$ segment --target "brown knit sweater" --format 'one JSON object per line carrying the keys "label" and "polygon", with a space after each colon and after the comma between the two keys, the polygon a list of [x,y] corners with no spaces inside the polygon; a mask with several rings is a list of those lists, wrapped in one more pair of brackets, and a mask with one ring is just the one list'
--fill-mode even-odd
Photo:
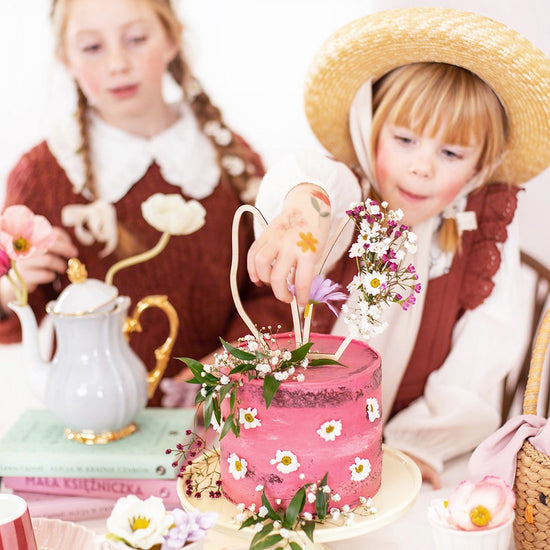
{"label": "brown knit sweater", "polygon": [[[179,314],[180,328],[165,376],[174,376],[184,365],[176,357],[190,357],[199,360],[220,346],[219,336],[231,340],[248,332],[235,310],[229,284],[231,256],[231,231],[233,214],[242,203],[230,182],[222,176],[213,193],[200,201],[207,211],[204,227],[189,236],[173,236],[164,251],[153,260],[119,271],[113,280],[120,294],[131,296],[132,306],[148,294],[165,294]],[[80,195],[74,193],[71,183],[43,141],[22,157],[8,178],[5,207],[15,204],[25,204],[36,214],[42,214],[55,226],[61,226],[61,208],[66,204],[88,202]],[[154,247],[161,235],[142,218],[140,207],[142,202],[154,193],[181,193],[181,189],[164,181],[157,165],[153,163],[146,173],[115,206],[119,222],[131,235],[136,236],[144,250]],[[268,288],[259,289],[250,283],[246,271],[246,253],[252,241],[252,222],[245,215],[240,232],[240,259],[239,274],[240,294],[247,313],[259,327],[280,324],[287,330],[291,327],[289,306],[276,301]],[[150,369],[155,363],[153,352],[168,336],[168,324],[163,313],[155,308],[144,311],[140,319],[144,332],[132,335],[130,344]],[[79,249],[79,258],[86,266],[89,278],[104,280],[107,271],[118,259],[114,253],[103,259],[97,256],[103,245],[85,246],[79,243],[71,229],[67,229]],[[57,296],[52,285],[44,285],[31,294],[29,301],[39,322],[44,316],[46,303]],[[0,343],[20,342],[21,332],[18,317],[12,315],[0,322]],[[158,404],[161,399],[159,390],[149,404]],[[256,156],[258,173],[262,171],[261,161]],[[64,275],[61,279],[63,289],[69,282]]]}

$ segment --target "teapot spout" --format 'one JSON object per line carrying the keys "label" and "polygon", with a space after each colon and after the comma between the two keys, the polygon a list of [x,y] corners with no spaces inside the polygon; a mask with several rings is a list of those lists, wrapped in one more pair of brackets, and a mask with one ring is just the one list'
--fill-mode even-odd
{"label": "teapot spout", "polygon": [[37,323],[34,313],[29,305],[22,306],[14,302],[9,302],[8,307],[18,316],[22,329],[22,348],[25,373],[28,381],[34,394],[44,403],[45,399],[46,384],[50,371],[48,362],[43,360],[40,349]]}

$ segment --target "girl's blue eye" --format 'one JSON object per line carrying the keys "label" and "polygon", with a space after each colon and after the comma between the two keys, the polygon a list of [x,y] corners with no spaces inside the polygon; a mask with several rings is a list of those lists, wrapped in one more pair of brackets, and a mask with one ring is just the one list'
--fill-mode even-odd
{"label": "girl's blue eye", "polygon": [[101,44],[89,44],[91,45],[84,46],[82,49],[83,52],[88,53],[95,53],[99,51],[101,46],[99,45]]}
{"label": "girl's blue eye", "polygon": [[412,138],[407,136],[395,134],[394,138],[401,143],[405,144],[409,144],[412,143],[413,139]]}
{"label": "girl's blue eye", "polygon": [[130,37],[130,42],[134,44],[139,44],[143,43],[147,40],[147,36],[145,35],[138,35],[140,36],[136,36]]}
{"label": "girl's blue eye", "polygon": [[444,149],[443,151],[443,155],[448,158],[451,159],[458,159],[462,158],[462,156],[454,151],[453,151],[449,149]]}

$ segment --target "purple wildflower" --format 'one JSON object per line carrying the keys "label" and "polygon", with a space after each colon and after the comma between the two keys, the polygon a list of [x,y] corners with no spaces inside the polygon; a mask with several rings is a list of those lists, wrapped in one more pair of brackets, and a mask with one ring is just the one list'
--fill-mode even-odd
{"label": "purple wildflower", "polygon": [[318,304],[322,303],[326,304],[333,313],[337,316],[338,312],[332,304],[331,301],[341,301],[347,299],[347,294],[341,291],[341,286],[329,279],[323,279],[321,275],[316,275],[313,279],[311,285],[309,299],[309,304]]}
{"label": "purple wildflower", "polygon": [[214,526],[217,520],[218,514],[215,512],[210,512],[202,513],[196,510],[190,511],[184,511],[180,509],[173,509],[172,513],[174,520],[174,526],[168,532],[162,545],[161,550],[178,550],[185,546],[186,543],[196,541],[205,537],[207,530]]}

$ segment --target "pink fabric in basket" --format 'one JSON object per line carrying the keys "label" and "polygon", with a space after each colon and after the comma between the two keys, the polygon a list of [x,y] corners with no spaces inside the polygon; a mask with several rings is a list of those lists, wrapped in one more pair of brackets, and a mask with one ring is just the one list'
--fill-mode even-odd
{"label": "pink fabric in basket", "polygon": [[546,418],[534,415],[520,415],[511,419],[479,445],[473,452],[469,462],[469,479],[475,482],[479,481],[486,475],[495,475],[500,477],[511,486],[513,485],[516,469],[517,454],[526,439],[539,451],[545,454],[550,454],[550,424]]}

